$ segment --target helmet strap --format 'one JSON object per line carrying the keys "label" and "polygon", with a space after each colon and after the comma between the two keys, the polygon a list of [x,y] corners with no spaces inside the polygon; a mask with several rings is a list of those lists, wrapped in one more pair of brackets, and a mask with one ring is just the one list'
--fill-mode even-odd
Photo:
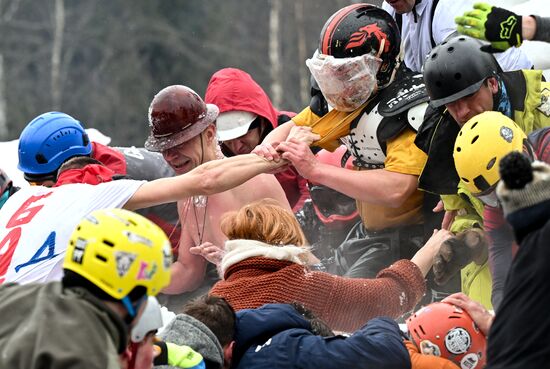
{"label": "helmet strap", "polygon": [[203,136],[203,132],[201,132],[200,135],[201,151],[201,155],[200,164],[202,165],[204,162],[204,149]]}
{"label": "helmet strap", "polygon": [[129,296],[124,297],[121,301],[123,305],[126,309],[128,313],[124,320],[126,324],[130,325],[136,316],[139,309],[143,303],[143,302],[147,300],[147,295],[144,295],[144,296],[140,298],[134,303],[131,301]]}
{"label": "helmet strap", "polygon": [[123,304],[131,318],[134,318],[136,315],[136,310],[134,306],[131,302],[130,298],[127,296],[121,300]]}

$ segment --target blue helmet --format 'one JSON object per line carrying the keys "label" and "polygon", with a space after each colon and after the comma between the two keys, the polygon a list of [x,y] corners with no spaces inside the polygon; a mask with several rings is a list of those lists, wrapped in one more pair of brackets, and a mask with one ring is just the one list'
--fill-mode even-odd
{"label": "blue helmet", "polygon": [[61,165],[67,160],[72,157],[82,155],[88,155],[92,152],[92,147],[87,134],[79,121],[64,113],[58,112],[48,112],[38,116],[29,123],[20,135],[18,151],[19,159],[18,168],[25,173],[26,179],[50,175],[54,175]]}

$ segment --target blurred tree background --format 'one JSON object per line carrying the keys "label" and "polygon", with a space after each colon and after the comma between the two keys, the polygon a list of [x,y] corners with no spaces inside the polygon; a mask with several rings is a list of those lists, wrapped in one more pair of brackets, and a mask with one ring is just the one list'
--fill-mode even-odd
{"label": "blurred tree background", "polygon": [[298,111],[308,103],[309,73],[304,62],[316,49],[321,28],[330,15],[353,1],[330,0],[85,0],[0,0],[0,141],[16,139],[24,127],[34,116],[46,111],[57,110],[71,114],[89,128],[96,128],[113,138],[112,145],[142,145],[148,133],[147,111],[154,94],[167,85],[176,84],[188,85],[202,95],[212,74],[223,67],[236,67],[247,71],[266,91],[279,109]]}

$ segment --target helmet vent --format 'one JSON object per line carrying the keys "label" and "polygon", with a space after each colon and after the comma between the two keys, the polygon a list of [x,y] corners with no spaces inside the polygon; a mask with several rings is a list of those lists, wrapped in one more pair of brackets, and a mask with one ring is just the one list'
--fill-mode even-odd
{"label": "helmet vent", "polygon": [[457,152],[461,152],[461,147],[457,147],[456,150]]}
{"label": "helmet vent", "polygon": [[456,80],[460,80],[462,77],[461,73],[456,73],[455,72],[454,77]]}
{"label": "helmet vent", "polygon": [[473,144],[478,140],[479,136],[480,135],[477,135],[472,139],[471,144]]}
{"label": "helmet vent", "polygon": [[492,169],[496,162],[496,157],[493,157],[488,163],[486,168],[487,170],[491,170]]}
{"label": "helmet vent", "polygon": [[419,329],[420,329],[423,335],[426,335],[426,333],[423,328],[422,325],[419,325]]}
{"label": "helmet vent", "polygon": [[437,57],[437,53],[433,53],[431,57],[432,60],[436,58]]}
{"label": "helmet vent", "polygon": [[130,219],[128,219],[128,223],[132,224],[134,226],[138,226],[136,222],[134,220]]}
{"label": "helmet vent", "polygon": [[464,181],[464,182],[469,183],[469,180],[463,177],[460,178]]}
{"label": "helmet vent", "polygon": [[473,129],[477,126],[478,122],[477,122],[473,123],[473,124],[471,128],[472,129]]}
{"label": "helmet vent", "polygon": [[113,243],[108,240],[105,240],[104,238],[103,242],[104,244],[110,247],[114,247],[114,243]]}
{"label": "helmet vent", "polygon": [[98,254],[96,254],[96,258],[104,262],[107,262],[107,258],[102,255]]}
{"label": "helmet vent", "polygon": [[452,46],[450,47],[446,50],[450,53],[454,52],[454,47]]}
{"label": "helmet vent", "polygon": [[39,164],[47,164],[48,162],[48,161],[43,154],[40,153],[35,156],[36,160]]}

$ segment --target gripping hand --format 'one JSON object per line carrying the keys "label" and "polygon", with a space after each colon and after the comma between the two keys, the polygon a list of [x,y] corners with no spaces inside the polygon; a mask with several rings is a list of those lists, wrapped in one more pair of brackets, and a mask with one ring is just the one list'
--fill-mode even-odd
{"label": "gripping hand", "polygon": [[434,280],[437,284],[442,285],[446,283],[450,278],[468,264],[473,261],[481,265],[486,260],[488,247],[488,242],[483,231],[476,228],[472,228],[460,233],[457,235],[446,240],[441,246],[437,254],[435,255],[433,264]]}
{"label": "gripping hand", "polygon": [[489,41],[491,44],[481,48],[485,51],[492,52],[501,52],[506,50],[512,46],[519,47],[522,43],[522,17],[510,11],[484,3],[476,3],[473,10],[467,11],[461,16],[455,18],[458,32],[471,37]]}

